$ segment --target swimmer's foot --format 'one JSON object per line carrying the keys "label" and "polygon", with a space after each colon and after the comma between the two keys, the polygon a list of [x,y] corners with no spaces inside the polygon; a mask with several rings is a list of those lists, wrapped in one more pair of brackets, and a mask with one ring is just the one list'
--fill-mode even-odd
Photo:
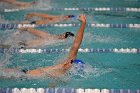
{"label": "swimmer's foot", "polygon": [[12,45],[8,45],[0,44],[0,48],[10,48],[11,46]]}

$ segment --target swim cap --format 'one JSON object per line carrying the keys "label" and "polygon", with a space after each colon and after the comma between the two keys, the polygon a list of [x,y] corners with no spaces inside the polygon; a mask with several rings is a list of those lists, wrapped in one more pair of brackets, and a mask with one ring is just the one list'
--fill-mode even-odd
{"label": "swim cap", "polygon": [[26,74],[28,71],[27,69],[23,69],[20,71]]}
{"label": "swim cap", "polygon": [[72,61],[74,62],[72,63],[79,64],[85,64],[82,60],[76,59]]}
{"label": "swim cap", "polygon": [[70,32],[66,32],[65,34],[65,38],[72,36],[74,37],[74,34]]}
{"label": "swim cap", "polygon": [[85,68],[85,63],[81,60],[76,59],[72,61],[74,62],[72,63],[75,63],[75,66],[74,66],[77,71],[79,71],[83,70],[84,66]]}
{"label": "swim cap", "polygon": [[32,21],[32,22],[29,23],[31,24],[36,24],[36,21]]}
{"label": "swim cap", "polygon": [[19,49],[23,49],[26,48],[26,45],[24,41],[22,41],[18,43],[19,47]]}

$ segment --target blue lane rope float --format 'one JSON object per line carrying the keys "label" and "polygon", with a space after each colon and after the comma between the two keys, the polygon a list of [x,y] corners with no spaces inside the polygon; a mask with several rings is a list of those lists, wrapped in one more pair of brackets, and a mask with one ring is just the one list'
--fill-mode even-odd
{"label": "blue lane rope float", "polygon": [[[101,8],[40,8],[35,10],[42,10],[46,11],[47,10],[56,11],[60,10],[58,11],[77,11],[81,10],[90,11],[100,11],[98,12],[104,11],[117,12],[140,12],[140,8],[110,8],[106,7],[108,8],[102,7],[103,8],[99,7]],[[29,10],[26,8],[22,8],[20,9],[5,9],[4,12],[13,12],[23,10]],[[28,9],[31,10],[33,9]]]}
{"label": "blue lane rope float", "polygon": [[[128,53],[135,54],[139,54],[140,52],[140,48],[136,49],[137,48],[120,48],[118,49],[119,48],[110,49],[112,48],[108,49],[102,48],[103,49],[97,48],[98,49],[88,48],[83,48],[85,49],[79,48],[78,52],[81,53],[119,53],[130,54]],[[29,53],[33,54],[40,53],[47,53],[45,54],[54,53],[67,53],[71,50],[69,49],[44,49],[46,48],[42,49],[18,49],[14,48],[16,49],[10,49],[11,52],[14,53],[19,53],[24,54]],[[8,51],[9,49],[4,48],[0,48],[0,53],[6,53],[7,49]]]}
{"label": "blue lane rope float", "polygon": [[[53,24],[45,24],[41,25],[29,24],[10,24],[0,23],[0,29],[15,29],[23,27],[78,27],[82,24],[70,23],[66,23],[68,24],[63,23]],[[88,24],[85,26],[90,27],[106,28],[138,28],[139,29],[140,28],[140,24]]]}

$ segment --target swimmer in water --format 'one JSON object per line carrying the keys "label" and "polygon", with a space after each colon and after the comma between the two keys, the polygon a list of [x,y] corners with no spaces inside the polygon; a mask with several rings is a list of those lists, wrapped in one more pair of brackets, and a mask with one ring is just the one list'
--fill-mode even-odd
{"label": "swimmer in water", "polygon": [[31,28],[20,28],[19,30],[23,32],[24,31],[26,31],[33,34],[34,35],[38,37],[37,39],[23,42],[21,42],[18,44],[24,45],[25,48],[31,48],[41,46],[46,42],[46,44],[49,40],[49,42],[55,40],[64,40],[68,38],[69,37],[74,37],[74,34],[70,32],[66,32],[62,34],[56,35],[51,34],[47,32],[45,32]]}
{"label": "swimmer in water", "polygon": [[[62,61],[64,62],[53,66],[46,67],[42,67],[41,69],[41,67],[33,70],[23,70],[21,71],[30,76],[32,76],[39,77],[43,75],[48,76],[56,77],[60,77],[64,75],[72,66],[74,62],[74,61],[76,58],[78,51],[79,48],[81,44],[83,38],[85,26],[86,26],[86,17],[85,15],[81,15],[80,14],[79,19],[81,23],[81,25],[76,35],[72,46],[66,60]],[[14,70],[16,69],[12,70],[8,69],[8,73],[10,71],[17,71],[19,70]]]}
{"label": "swimmer in water", "polygon": [[15,6],[19,8],[26,8],[31,6],[36,3],[34,2],[29,3],[25,2],[22,2],[14,0],[0,0],[0,2],[7,3]]}
{"label": "swimmer in water", "polygon": [[[59,40],[64,40],[70,37],[74,37],[74,34],[70,32],[66,32],[62,34],[57,35],[51,34],[50,33],[39,30],[38,30],[31,28],[22,28],[18,29],[20,30],[18,34],[22,32],[26,32],[25,31],[30,33],[38,37],[37,39],[30,40],[26,41],[22,41],[18,42],[18,44],[20,47],[18,48],[33,48],[38,47],[44,45],[48,42]],[[11,46],[12,45],[4,44],[0,44],[0,48],[10,48]]]}
{"label": "swimmer in water", "polygon": [[[51,23],[56,23],[57,22],[69,20],[70,18],[74,18],[76,16],[72,15],[64,15],[56,16],[47,14],[39,13],[30,13],[26,15],[25,18],[27,21],[24,21],[20,23],[23,24],[35,24],[39,25]],[[27,20],[34,18],[32,17],[36,17],[39,18],[39,19],[35,21],[31,21],[31,22]]]}

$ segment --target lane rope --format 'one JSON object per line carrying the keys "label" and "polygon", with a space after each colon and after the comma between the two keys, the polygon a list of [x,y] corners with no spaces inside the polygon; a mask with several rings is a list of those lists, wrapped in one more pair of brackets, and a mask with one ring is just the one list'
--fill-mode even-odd
{"label": "lane rope", "polygon": [[[85,11],[100,11],[98,12],[103,11],[117,12],[140,12],[140,8],[108,8],[102,7],[104,8],[99,7],[101,8],[45,8],[35,9],[38,10],[46,11],[47,10],[56,11],[60,10],[58,11],[80,11],[78,10],[82,11],[80,10]],[[25,8],[20,8],[22,9],[4,9],[4,12],[13,12],[23,10],[29,10]],[[32,10],[31,8],[30,10]]]}
{"label": "lane rope", "polygon": [[[0,23],[0,29],[15,29],[23,27],[78,27],[82,24],[70,23],[65,24],[65,23],[51,24],[38,25],[32,24],[10,24],[6,23],[8,24]],[[85,26],[89,27],[93,27],[104,28],[140,28],[140,24],[90,24],[90,23]]]}
{"label": "lane rope", "polygon": [[[138,48],[115,48],[111,49],[110,47],[110,49],[102,48],[96,48],[98,49],[90,48],[79,48],[78,52],[83,53],[127,53],[125,54],[130,53],[135,54],[140,53],[140,48],[136,49]],[[70,51],[70,49],[45,49],[47,48],[39,49],[19,49],[13,48],[15,49],[10,49],[11,52],[14,53],[19,53],[23,54],[30,53],[36,54],[37,53],[66,53]],[[5,48],[0,48],[0,53],[6,53],[4,52],[8,51],[10,50]]]}

